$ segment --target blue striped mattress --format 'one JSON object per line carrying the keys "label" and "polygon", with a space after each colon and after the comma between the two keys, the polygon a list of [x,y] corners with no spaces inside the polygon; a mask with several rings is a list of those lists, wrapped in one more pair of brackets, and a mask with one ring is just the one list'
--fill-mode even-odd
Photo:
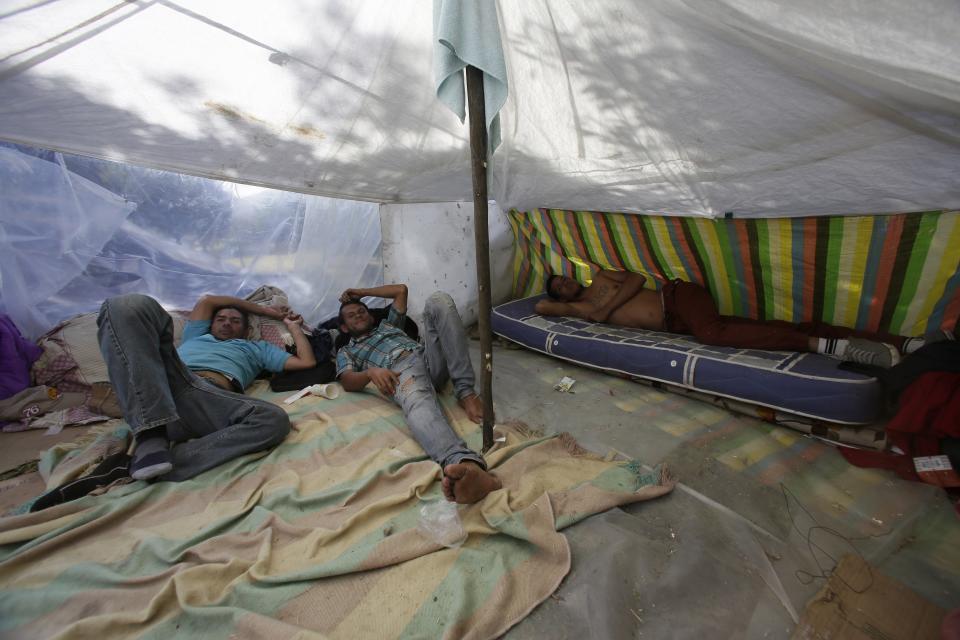
{"label": "blue striped mattress", "polygon": [[706,346],[685,335],[620,327],[565,317],[546,317],[535,313],[534,306],[543,294],[498,305],[492,312],[492,328],[495,333],[532,349],[578,364],[617,374],[648,379],[763,406],[809,418],[844,424],[868,424],[880,419],[882,387],[875,378],[840,369],[838,360],[816,354]]}

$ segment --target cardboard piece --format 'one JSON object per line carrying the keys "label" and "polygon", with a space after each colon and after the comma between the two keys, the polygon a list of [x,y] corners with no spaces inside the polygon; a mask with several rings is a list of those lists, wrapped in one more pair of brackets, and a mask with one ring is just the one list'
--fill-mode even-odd
{"label": "cardboard piece", "polygon": [[884,575],[857,556],[845,555],[825,585],[808,604],[792,637],[796,640],[939,640],[942,620],[947,613],[895,580]]}

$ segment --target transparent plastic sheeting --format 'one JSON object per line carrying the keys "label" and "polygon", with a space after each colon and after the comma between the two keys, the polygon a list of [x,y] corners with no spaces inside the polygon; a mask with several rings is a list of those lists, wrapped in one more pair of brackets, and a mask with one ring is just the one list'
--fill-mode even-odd
{"label": "transparent plastic sheeting", "polygon": [[[936,210],[960,208],[960,56],[955,55],[960,13],[958,0],[832,0],[608,0],[601,2],[497,2],[510,93],[500,113],[503,143],[492,157],[490,196],[507,209],[550,208],[721,216],[728,210],[745,217]],[[0,10],[0,139],[195,174],[329,196],[383,202],[445,202],[472,199],[468,130],[435,96],[432,65],[432,3],[340,0],[157,2],[6,0]]]}
{"label": "transparent plastic sheeting", "polygon": [[264,283],[278,286],[287,292],[291,305],[313,325],[337,313],[339,293],[348,286],[373,286],[382,282],[381,244],[378,205],[258,188],[51,152],[0,145],[0,304],[25,334],[34,339],[68,316],[95,310],[109,296],[132,292],[154,296],[167,308],[190,309],[204,293],[242,297]]}

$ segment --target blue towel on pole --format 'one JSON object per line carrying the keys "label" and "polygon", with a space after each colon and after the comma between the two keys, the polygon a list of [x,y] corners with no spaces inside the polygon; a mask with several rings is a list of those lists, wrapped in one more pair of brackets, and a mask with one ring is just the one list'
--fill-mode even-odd
{"label": "blue towel on pole", "polygon": [[507,77],[494,0],[434,0],[434,79],[438,98],[464,121],[465,109],[464,68],[470,64],[483,72],[486,123],[490,153],[500,145],[499,112],[505,101],[508,93]]}

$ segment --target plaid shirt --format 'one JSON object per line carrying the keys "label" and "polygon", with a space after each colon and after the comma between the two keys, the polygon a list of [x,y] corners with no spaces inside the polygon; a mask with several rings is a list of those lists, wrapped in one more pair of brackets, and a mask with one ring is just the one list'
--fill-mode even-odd
{"label": "plaid shirt", "polygon": [[347,371],[359,372],[376,367],[390,369],[401,353],[419,348],[419,344],[398,328],[404,324],[406,315],[399,313],[391,305],[387,318],[381,322],[379,326],[370,333],[358,339],[353,337],[337,354],[337,378]]}

